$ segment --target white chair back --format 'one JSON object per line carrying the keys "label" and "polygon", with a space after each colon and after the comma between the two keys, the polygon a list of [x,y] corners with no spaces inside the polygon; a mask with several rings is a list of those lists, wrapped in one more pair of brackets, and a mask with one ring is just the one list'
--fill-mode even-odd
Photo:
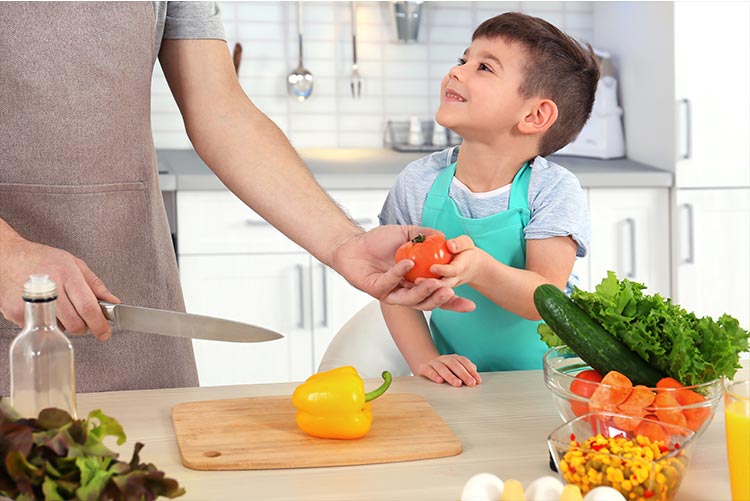
{"label": "white chair back", "polygon": [[411,371],[392,338],[385,323],[378,301],[372,301],[356,313],[339,331],[334,337],[322,358],[318,371],[328,370],[341,366],[350,365],[356,368],[362,378],[380,378],[383,370],[388,370],[395,377],[400,376],[411,375]]}

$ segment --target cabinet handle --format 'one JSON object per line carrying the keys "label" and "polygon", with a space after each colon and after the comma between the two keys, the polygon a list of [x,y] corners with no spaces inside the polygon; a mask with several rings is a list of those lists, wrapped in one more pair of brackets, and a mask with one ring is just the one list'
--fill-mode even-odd
{"label": "cabinet handle", "polygon": [[327,328],[329,320],[328,315],[327,283],[327,266],[321,263],[320,265],[321,273],[322,295],[322,301],[323,317],[321,321],[321,327]]}
{"label": "cabinet handle", "polygon": [[303,265],[298,264],[294,266],[297,271],[298,279],[299,291],[298,300],[299,298],[298,321],[297,326],[300,330],[305,328],[304,313],[305,310],[304,305],[304,289],[303,285],[304,281],[304,269]]}
{"label": "cabinet handle", "polygon": [[636,274],[636,235],[635,220],[632,218],[626,218],[625,221],[629,228],[630,260],[630,270],[626,277],[630,278],[635,278]]}
{"label": "cabinet handle", "polygon": [[692,264],[695,262],[694,247],[694,212],[692,204],[684,204],[683,207],[687,214],[687,224],[688,246],[688,250],[687,257],[683,261],[684,264]]}
{"label": "cabinet handle", "polygon": [[685,151],[683,155],[682,154],[682,159],[687,159],[691,158],[692,154],[692,128],[691,105],[689,99],[684,98],[679,101],[684,107],[685,111],[684,115],[685,119]]}

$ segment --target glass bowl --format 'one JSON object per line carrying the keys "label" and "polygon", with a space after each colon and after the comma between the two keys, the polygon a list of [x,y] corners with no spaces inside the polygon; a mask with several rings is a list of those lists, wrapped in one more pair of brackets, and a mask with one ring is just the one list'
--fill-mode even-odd
{"label": "glass bowl", "polygon": [[[592,412],[572,419],[554,430],[548,437],[548,445],[558,471],[564,483],[577,485],[584,496],[595,487],[608,486],[617,490],[628,500],[641,501],[669,501],[674,499],[686,472],[697,435],[693,430],[671,425],[666,427],[658,421],[608,412]],[[665,431],[659,440],[654,441],[636,431],[629,431],[634,420],[640,427],[660,427]]]}
{"label": "glass bowl", "polygon": [[[610,390],[615,388],[608,385],[583,379],[576,379],[576,375],[583,371],[592,369],[589,365],[565,346],[558,346],[547,351],[543,359],[543,367],[545,384],[552,392],[555,405],[563,421],[568,421],[591,411],[604,411],[658,420],[665,424],[683,426],[690,429],[700,436],[710,424],[721,401],[723,393],[722,380],[718,379],[698,385],[673,388],[647,388],[655,394],[663,393],[659,401],[673,402],[677,405],[661,405],[657,408],[652,404],[644,410],[631,408],[627,404],[613,405],[592,404],[591,398],[581,394],[591,395],[598,389]],[[571,385],[575,380],[577,392],[571,391]]]}

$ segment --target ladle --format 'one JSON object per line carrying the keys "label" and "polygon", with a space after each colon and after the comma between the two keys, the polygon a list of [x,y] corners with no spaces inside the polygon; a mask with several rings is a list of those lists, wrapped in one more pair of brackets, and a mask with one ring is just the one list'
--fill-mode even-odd
{"label": "ladle", "polygon": [[298,13],[297,17],[298,27],[299,53],[299,64],[289,75],[287,81],[290,94],[296,97],[299,101],[303,101],[309,97],[313,90],[313,76],[303,65],[303,12],[302,1],[297,1]]}

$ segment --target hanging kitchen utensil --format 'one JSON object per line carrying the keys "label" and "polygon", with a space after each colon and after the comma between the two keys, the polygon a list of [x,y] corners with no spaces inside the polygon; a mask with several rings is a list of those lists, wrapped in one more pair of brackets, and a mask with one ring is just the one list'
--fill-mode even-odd
{"label": "hanging kitchen utensil", "polygon": [[313,77],[311,73],[303,67],[303,12],[302,1],[297,1],[298,13],[297,17],[298,27],[299,55],[299,61],[298,66],[288,75],[288,87],[290,94],[296,97],[299,101],[303,101],[309,97],[313,90]]}
{"label": "hanging kitchen utensil", "polygon": [[353,62],[351,76],[351,83],[350,81],[352,96],[354,98],[359,98],[361,95],[362,80],[359,72],[357,58],[356,25],[356,4],[352,0],[351,5],[352,40]]}
{"label": "hanging kitchen utensil", "polygon": [[242,47],[239,42],[235,43],[232,55],[233,61],[234,66],[236,74],[239,75],[239,70],[241,59],[242,51]]}

